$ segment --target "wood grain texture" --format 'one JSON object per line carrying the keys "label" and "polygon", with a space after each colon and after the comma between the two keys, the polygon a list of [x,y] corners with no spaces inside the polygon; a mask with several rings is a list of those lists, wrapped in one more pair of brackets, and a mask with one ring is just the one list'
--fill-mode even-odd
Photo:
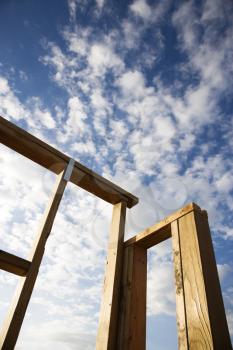
{"label": "wood grain texture", "polygon": [[216,265],[209,231],[201,213],[191,212],[178,219],[179,227],[180,248],[184,291],[185,308],[187,323],[188,345],[188,349],[219,350],[226,350],[231,349],[230,340],[227,325],[224,319],[225,312],[223,307],[219,283]]}
{"label": "wood grain texture", "polygon": [[134,248],[135,246],[131,245],[124,249],[123,272],[122,277],[120,297],[120,302],[118,322],[117,337],[117,350],[125,349],[125,348],[129,340],[130,322],[131,298],[131,293],[133,285],[132,283],[133,273]]}
{"label": "wood grain texture", "polygon": [[178,338],[178,342],[179,350],[189,350],[188,343],[188,334],[186,314],[185,305],[185,299],[184,290],[183,277],[182,264],[180,248],[180,240],[179,235],[178,220],[171,222],[172,241],[173,259],[175,278],[176,303],[176,316],[177,322]]}
{"label": "wood grain texture", "polygon": [[[59,174],[66,166],[69,163],[70,157],[49,145],[22,129],[1,117],[0,118],[0,142],[15,151],[40,165],[53,172]],[[121,201],[126,201],[129,209],[138,203],[138,198],[115,184],[99,175],[76,161],[72,177],[71,178],[71,182],[77,185],[87,191],[112,204],[115,204]]]}
{"label": "wood grain texture", "polygon": [[209,319],[203,274],[199,249],[195,225],[194,215],[193,211],[179,219],[179,227],[181,251],[185,298],[185,306],[187,318],[188,336],[189,349],[201,349],[209,350],[213,349],[213,343]]}
{"label": "wood grain texture", "polygon": [[223,349],[228,350],[232,349],[230,337],[227,323],[221,289],[218,274],[217,266],[212,242],[208,221],[207,213],[204,211],[200,212],[195,212],[194,214],[197,236],[198,241],[203,273],[205,288],[207,303],[208,307],[211,330],[213,342],[213,348],[218,350]]}
{"label": "wood grain texture", "polygon": [[125,226],[126,202],[122,202],[114,205],[113,210],[112,221],[108,249],[104,283],[101,307],[100,311],[99,324],[96,346],[96,350],[113,350],[116,344],[117,330],[118,317],[119,295],[122,272],[123,247]]}
{"label": "wood grain texture", "polygon": [[26,276],[31,264],[29,261],[19,257],[7,252],[0,250],[0,269],[1,269],[19,276]]}
{"label": "wood grain texture", "polygon": [[147,250],[142,247],[136,245],[132,245],[125,248],[124,263],[121,300],[117,349],[120,350],[145,350],[146,344],[146,294],[147,272]]}
{"label": "wood grain texture", "polygon": [[[143,337],[139,327],[143,328],[146,305],[143,301],[143,292],[146,283],[145,278],[146,274],[141,265],[136,263],[136,257],[139,252],[136,248],[141,249],[145,252],[153,244],[157,244],[172,235],[173,253],[176,289],[177,320],[179,344],[179,350],[198,349],[228,350],[232,349],[219,282],[217,268],[206,214],[196,204],[192,203],[160,222],[125,242],[124,249],[124,264],[120,314],[118,334],[118,350],[144,350],[146,345],[140,342]],[[138,316],[137,312],[142,315],[142,321],[137,323]]]}
{"label": "wood grain texture", "polygon": [[29,257],[31,264],[26,277],[21,277],[8,314],[4,322],[0,335],[0,348],[3,350],[10,350],[14,349],[22,324],[27,308],[34,286],[39,270],[40,265],[44,254],[45,245],[48,237],[51,231],[52,227],[57,211],[59,205],[67,183],[68,182],[63,179],[65,171],[63,171],[57,178],[55,189],[50,202],[44,215],[40,229]]}

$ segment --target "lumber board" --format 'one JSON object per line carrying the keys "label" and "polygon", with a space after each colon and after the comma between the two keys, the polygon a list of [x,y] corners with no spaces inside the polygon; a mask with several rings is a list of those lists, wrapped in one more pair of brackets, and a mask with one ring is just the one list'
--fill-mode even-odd
{"label": "lumber board", "polygon": [[200,212],[194,212],[193,214],[195,222],[197,236],[202,268],[207,303],[209,316],[214,349],[224,349],[228,350],[232,349],[228,326],[225,312],[221,289],[213,246],[208,221],[207,211]]}
{"label": "lumber board", "polygon": [[216,263],[209,230],[207,220],[204,216],[203,212],[196,212],[192,211],[178,219],[180,246],[180,251],[182,270],[184,294],[185,310],[187,327],[188,349],[224,350],[228,350],[232,349],[221,293]]}
{"label": "lumber board", "polygon": [[29,261],[17,256],[2,250],[0,250],[0,269],[4,270],[13,274],[20,276],[26,276],[31,264],[30,261]]}
{"label": "lumber board", "polygon": [[[51,146],[17,126],[0,116],[0,142],[15,151],[56,174],[59,174],[66,166],[69,163],[70,157]],[[74,170],[70,180],[71,182],[87,191],[112,204],[118,203],[125,200],[129,209],[138,203],[138,198],[120,187],[89,169],[75,160]]]}
{"label": "lumber board", "polygon": [[147,274],[147,250],[142,247],[135,245],[131,245],[125,248],[124,260],[123,275],[121,290],[121,302],[119,320],[117,350],[145,350],[146,346],[146,296]]}
{"label": "lumber board", "polygon": [[117,345],[117,350],[123,350],[128,340],[129,336],[130,313],[131,299],[132,280],[133,272],[133,265],[134,245],[129,246],[124,248],[123,270],[122,277],[120,293],[120,302],[118,322],[118,327],[117,332],[118,330]]}
{"label": "lumber board", "polygon": [[193,213],[190,213],[179,219],[179,227],[181,251],[185,299],[185,308],[187,317],[188,339],[188,344],[191,349],[197,348],[209,350],[213,350],[213,343],[210,325],[203,275],[201,263],[201,259],[199,250],[194,217]]}
{"label": "lumber board", "polygon": [[188,339],[188,335],[187,322],[185,306],[184,281],[183,277],[182,262],[180,246],[180,240],[179,233],[178,220],[176,220],[171,223],[172,241],[173,262],[175,278],[176,305],[176,316],[178,336],[178,346],[179,350],[189,350]]}
{"label": "lumber board", "polygon": [[114,205],[113,210],[111,227],[109,239],[107,258],[105,272],[102,300],[100,311],[99,324],[96,345],[96,350],[113,350],[115,347],[117,336],[118,311],[119,303],[120,287],[122,275],[122,269],[124,234],[125,226],[126,206],[126,202],[122,202]]}
{"label": "lumber board", "polygon": [[133,237],[125,241],[125,247],[131,244],[137,244],[143,247],[148,249],[155,245],[160,243],[165,240],[171,237],[171,223],[186,214],[192,211],[201,211],[200,207],[196,204],[192,202],[187,205],[181,209],[170,215],[158,223],[144,230]]}

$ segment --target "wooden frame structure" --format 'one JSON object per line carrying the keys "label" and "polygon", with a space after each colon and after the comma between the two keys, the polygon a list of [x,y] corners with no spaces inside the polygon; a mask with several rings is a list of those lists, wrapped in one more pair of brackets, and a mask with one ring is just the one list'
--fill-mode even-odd
{"label": "wooden frame structure", "polygon": [[[61,152],[52,147],[1,117],[0,118],[0,142],[15,151],[56,174],[57,178],[53,193],[44,215],[39,231],[31,251],[27,260],[21,258],[7,252],[0,250],[0,269],[20,276],[20,281],[8,313],[0,333],[0,349],[5,350],[9,350],[14,349],[34,286],[39,270],[44,253],[45,245],[51,231],[56,214],[68,181],[70,181],[76,185],[106,201],[113,204],[113,227],[111,233],[112,240],[111,245],[112,253],[115,258],[111,265],[112,277],[111,282],[113,288],[109,291],[115,290],[119,287],[120,279],[120,272],[118,268],[123,247],[123,242],[125,221],[126,207],[130,208],[138,203],[138,198],[77,162]],[[112,299],[112,309],[118,305]]]}
{"label": "wooden frame structure", "polygon": [[146,291],[147,269],[147,249],[171,237],[173,245],[173,255],[175,271],[178,337],[180,350],[199,349],[227,350],[232,348],[225,314],[212,243],[208,223],[207,214],[196,205],[192,203],[155,225],[125,242],[124,237],[126,210],[137,204],[138,198],[107,180],[35,137],[1,117],[0,118],[0,142],[17,152],[58,175],[52,197],[47,207],[36,239],[31,252],[26,260],[4,251],[0,250],[0,269],[13,273],[20,276],[20,281],[14,298],[0,335],[0,349],[9,350],[14,349],[39,270],[47,240],[51,231],[57,211],[68,181],[73,183],[113,205],[113,210],[102,300],[96,346],[96,350],[145,350],[146,330]]}
{"label": "wooden frame structure", "polygon": [[[206,211],[201,210],[196,204],[191,203],[159,223],[149,228],[125,242],[124,249],[123,268],[121,282],[121,288],[117,295],[119,306],[118,310],[113,311],[112,318],[118,320],[117,333],[109,331],[109,322],[106,322],[105,314],[106,306],[110,300],[104,292],[104,297],[97,343],[97,350],[145,350],[146,346],[146,292],[147,270],[147,249],[171,237],[173,249],[173,257],[175,278],[177,321],[179,350],[228,350],[232,349],[218,275]],[[107,269],[105,283],[106,287],[111,280]],[[106,334],[109,334],[108,340]]]}

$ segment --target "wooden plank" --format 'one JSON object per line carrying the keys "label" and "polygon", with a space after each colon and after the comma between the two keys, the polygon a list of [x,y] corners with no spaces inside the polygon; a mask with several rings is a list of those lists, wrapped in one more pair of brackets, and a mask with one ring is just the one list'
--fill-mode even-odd
{"label": "wooden plank", "polygon": [[194,203],[190,203],[183,208],[174,213],[167,217],[163,220],[148,228],[125,242],[125,247],[131,244],[135,243],[139,245],[148,249],[149,248],[171,237],[171,228],[170,224],[174,221],[186,214],[194,210],[196,211],[200,211],[201,210],[199,206],[198,206]]}
{"label": "wooden plank", "polygon": [[24,259],[7,252],[0,250],[0,269],[1,269],[19,276],[26,276],[31,264],[30,261]]}
{"label": "wooden plank", "polygon": [[132,287],[133,269],[134,249],[134,245],[130,245],[124,249],[123,272],[121,285],[120,302],[118,325],[117,350],[121,350],[125,349],[129,341],[130,323],[131,298]]}
{"label": "wooden plank", "polygon": [[214,349],[232,349],[230,337],[224,307],[220,284],[219,280],[217,266],[213,246],[209,227],[207,214],[205,210],[201,212],[195,212],[194,214],[195,222],[200,254],[205,287],[206,296],[208,308],[210,323]]}
{"label": "wooden plank", "polygon": [[[65,168],[71,158],[22,129],[1,117],[0,118],[0,142],[15,151],[51,171],[58,174]],[[138,203],[138,198],[89,169],[76,161],[74,171],[70,181],[87,191],[112,204],[118,203],[121,201],[126,201],[129,209]]]}
{"label": "wooden plank", "polygon": [[134,253],[132,286],[130,314],[129,344],[126,346],[124,350],[145,350],[146,344],[146,296],[147,274],[147,250],[141,247],[135,245],[134,249]]}
{"label": "wooden plank", "polygon": [[181,260],[183,277],[185,308],[187,323],[188,345],[189,349],[203,349],[228,350],[232,349],[223,306],[217,271],[211,240],[210,234],[207,223],[200,212],[190,212],[179,219],[179,229]]}
{"label": "wooden plank", "polygon": [[26,311],[34,286],[39,270],[40,265],[44,254],[45,245],[48,237],[51,231],[54,220],[62,197],[67,183],[65,179],[64,181],[65,172],[64,170],[60,175],[58,175],[54,193],[53,194],[44,216],[36,241],[29,256],[29,260],[32,260],[31,265],[26,277],[21,277],[20,281],[18,286],[7,317],[4,321],[0,336],[0,349],[5,350],[14,349],[22,324]]}
{"label": "wooden plank", "polygon": [[146,295],[147,273],[147,250],[142,247],[135,245],[131,245],[125,248],[125,257],[128,261],[124,262],[124,267],[121,304],[120,312],[117,350],[145,350],[146,346]]}
{"label": "wooden plank", "polygon": [[180,242],[179,234],[178,221],[176,220],[171,223],[172,240],[173,260],[175,276],[176,303],[176,316],[177,320],[178,340],[178,346],[179,350],[189,350],[188,343],[187,322],[185,310],[184,288],[183,279],[182,263],[181,259]]}
{"label": "wooden plank", "polygon": [[107,260],[106,266],[102,300],[100,312],[99,325],[97,337],[96,348],[98,350],[112,350],[115,348],[117,333],[118,312],[119,300],[119,294],[122,270],[123,247],[125,223],[126,207],[126,202],[117,203],[113,208],[113,212],[111,228],[109,240]]}
{"label": "wooden plank", "polygon": [[184,283],[185,303],[185,308],[187,317],[188,337],[188,344],[190,349],[213,349],[213,344],[210,325],[204,282],[199,249],[196,230],[195,226],[194,213],[192,212],[179,219],[179,226],[182,266]]}

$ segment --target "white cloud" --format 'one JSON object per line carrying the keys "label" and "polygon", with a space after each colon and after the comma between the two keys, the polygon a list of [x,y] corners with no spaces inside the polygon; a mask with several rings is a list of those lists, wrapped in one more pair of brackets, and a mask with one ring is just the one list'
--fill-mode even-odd
{"label": "white cloud", "polygon": [[8,83],[7,79],[3,78],[4,77],[0,77],[0,93],[5,95],[6,93],[10,92],[9,84]]}
{"label": "white cloud", "polygon": [[22,81],[27,81],[28,80],[28,76],[27,76],[26,72],[25,72],[22,70],[19,71],[19,76]]}
{"label": "white cloud", "polygon": [[55,128],[56,124],[55,121],[51,115],[52,114],[48,111],[42,111],[38,109],[34,111],[36,116],[43,126],[49,129],[51,129]]}
{"label": "white cloud", "polygon": [[135,24],[134,22],[128,20],[124,20],[122,24],[123,31],[124,35],[124,45],[125,45],[127,49],[131,49],[137,46],[140,41],[141,28],[138,28]]}
{"label": "white cloud", "polygon": [[73,97],[68,100],[69,116],[74,122],[74,123],[82,121],[87,118],[86,117],[84,110],[83,104],[78,96],[74,96],[76,97]]}
{"label": "white cloud", "polygon": [[7,79],[3,77],[0,77],[0,112],[1,116],[14,122],[17,122],[23,120],[26,122],[28,127],[30,127],[32,132],[39,137],[44,138],[43,133],[41,129],[54,129],[56,126],[55,120],[52,116],[49,110],[44,107],[41,100],[37,97],[32,97],[27,99],[23,104],[18,97],[16,93],[10,85]]}
{"label": "white cloud", "polygon": [[75,137],[79,138],[85,134],[88,130],[88,128],[86,122],[87,117],[84,104],[82,102],[78,96],[73,96],[75,97],[70,97],[67,104],[68,110],[68,117],[66,121],[63,125],[62,130],[63,131],[59,130],[57,134],[57,138],[59,142],[64,143],[68,141],[73,139]]}
{"label": "white cloud", "polygon": [[156,116],[155,120],[154,118],[154,123],[157,136],[163,139],[171,139],[175,134],[176,129],[174,124],[170,118],[166,116]]}
{"label": "white cloud", "polygon": [[232,338],[233,336],[233,315],[230,310],[229,312],[228,310],[227,314],[227,318],[229,329],[229,331]]}
{"label": "white cloud", "polygon": [[[1,239],[2,248],[9,250],[15,253],[22,254],[26,257],[34,235],[43,210],[49,194],[51,190],[46,188],[46,171],[37,165],[21,156],[20,156],[4,147],[1,147],[0,164],[1,162],[1,175],[2,181],[0,186],[1,192],[0,202],[1,212],[4,213],[4,220],[1,221],[2,225],[2,241]],[[9,238],[9,229],[11,233]]]}
{"label": "white cloud", "polygon": [[123,62],[120,58],[109,46],[104,43],[96,43],[92,45],[88,59],[90,66],[93,70],[94,73],[99,76],[105,73],[106,71],[107,70],[112,69],[116,71],[116,72],[121,71],[124,66]]}
{"label": "white cloud", "polygon": [[[198,13],[192,2],[184,3],[173,15],[173,22],[179,36],[180,47],[188,54],[189,58],[188,66],[192,69],[196,69],[199,74],[202,81],[202,85],[206,84],[211,93],[211,89],[216,89],[220,91],[226,89],[229,84],[229,74],[232,75],[232,66],[229,62],[227,57],[231,50],[229,46],[229,42],[231,35],[231,29],[228,30],[221,34],[221,40],[217,42],[214,38],[217,34],[217,26],[215,32],[213,29],[213,21],[217,13],[220,21],[223,13],[224,13],[227,18],[229,12],[225,10],[231,5],[227,2],[223,4],[223,3],[217,0],[211,2],[205,1],[202,17],[198,16]],[[193,15],[190,17],[190,12]],[[195,49],[198,45],[198,50]],[[203,33],[201,38],[201,32]]]}
{"label": "white cloud", "polygon": [[223,282],[229,275],[232,271],[232,267],[230,265],[226,264],[221,264],[223,265],[218,264],[217,267],[218,268],[218,272],[221,283],[223,283]]}
{"label": "white cloud", "polygon": [[[62,51],[59,46],[52,42],[45,41],[44,47],[49,53],[41,57],[40,56],[40,60],[44,65],[53,67],[54,71],[52,75],[52,79],[60,86],[68,90],[71,96],[74,94],[73,90],[75,90],[75,86],[77,86],[76,82],[73,81],[76,76],[76,68],[79,67],[77,57],[71,56],[73,57],[67,57]],[[70,50],[74,50],[77,46],[75,48],[75,43],[72,44],[72,36],[70,39],[69,46]],[[68,35],[67,32],[64,32],[65,39]]]}
{"label": "white cloud", "polygon": [[68,0],[68,6],[70,15],[70,19],[73,23],[74,22],[76,18],[76,14],[77,6],[79,1],[77,0]]}
{"label": "white cloud", "polygon": [[[83,324],[83,320],[84,319],[80,318],[75,320],[73,318],[72,327],[69,322],[64,320],[54,321],[45,321],[39,325],[34,325],[28,324],[27,329],[23,328],[18,342],[17,349],[34,348],[32,349],[39,350],[39,349],[48,350],[54,348],[60,350],[81,349],[92,350],[94,346],[95,342],[95,338],[94,334],[90,331],[91,327],[86,332],[80,331],[80,325]],[[32,340],[35,339],[42,339],[43,337],[43,342]],[[91,317],[89,320],[91,325]]]}
{"label": "white cloud", "polygon": [[15,93],[10,87],[7,79],[3,77],[0,77],[0,113],[3,117],[17,121],[21,119],[25,119],[28,117],[28,113],[18,98]]}
{"label": "white cloud", "polygon": [[201,19],[203,21],[218,20],[223,18],[224,20],[224,16],[227,15],[227,11],[231,10],[232,6],[231,2],[227,1],[223,2],[219,0],[212,1],[210,0],[206,0],[204,4],[204,7]]}
{"label": "white cloud", "polygon": [[135,16],[140,18],[143,19],[144,23],[148,24],[155,23],[159,23],[168,9],[170,5],[171,1],[170,0],[166,0],[159,2],[158,2],[154,5],[149,5],[147,1],[148,0],[134,0],[134,2],[130,5],[130,9]]}
{"label": "white cloud", "polygon": [[62,72],[64,69],[66,65],[65,57],[62,52],[60,48],[56,45],[51,43],[49,46],[51,50],[51,54],[53,55],[49,56],[47,55],[43,57],[43,61],[46,65],[47,64],[51,63],[57,68],[58,72]]}
{"label": "white cloud", "polygon": [[212,99],[212,95],[210,89],[207,85],[201,85],[196,88],[188,90],[184,97],[184,101],[178,101],[171,107],[175,116],[180,123],[182,128],[184,127],[188,128],[195,128],[193,123],[195,120],[195,127],[199,127],[200,125],[212,120],[216,115],[213,111],[214,111],[215,103]]}
{"label": "white cloud", "polygon": [[229,172],[227,172],[216,181],[216,185],[219,191],[228,193],[232,190],[233,186],[233,174]]}
{"label": "white cloud", "polygon": [[105,1],[106,0],[96,0],[97,7],[100,9],[102,9],[104,5]]}
{"label": "white cloud", "polygon": [[112,128],[113,134],[115,134],[117,138],[118,139],[122,140],[125,137],[129,130],[125,122],[121,120],[110,120],[110,127]]}
{"label": "white cloud", "polygon": [[95,155],[96,151],[96,148],[94,144],[91,140],[88,140],[88,141],[84,143],[80,142],[79,143],[77,142],[72,145],[72,150],[78,153],[83,154]]}
{"label": "white cloud", "polygon": [[68,30],[63,32],[63,35],[69,46],[68,46],[70,51],[75,53],[81,56],[86,56],[88,53],[89,46],[88,43],[88,37],[90,34],[90,30],[86,29],[83,29],[79,28],[79,30],[74,32],[72,31],[68,31]]}
{"label": "white cloud", "polygon": [[135,0],[130,6],[131,11],[136,15],[143,18],[144,19],[149,19],[151,15],[151,9],[149,5],[147,4],[146,0]]}
{"label": "white cloud", "polygon": [[127,95],[139,97],[144,95],[145,89],[145,81],[144,77],[142,73],[138,71],[129,71],[125,73],[118,79],[119,80],[117,82],[118,86],[122,89],[123,93]]}
{"label": "white cloud", "polygon": [[173,265],[171,261],[172,256],[171,241],[166,241],[155,247],[149,251],[149,259],[148,284],[148,290],[147,294],[148,298],[147,311],[148,316],[153,315],[164,314],[171,315],[175,315],[175,291],[174,274]]}
{"label": "white cloud", "polygon": [[93,89],[91,96],[90,95],[92,105],[95,110],[96,113],[102,115],[104,115],[111,112],[111,107],[109,101],[103,96],[101,91],[99,89],[95,89],[94,91]]}

